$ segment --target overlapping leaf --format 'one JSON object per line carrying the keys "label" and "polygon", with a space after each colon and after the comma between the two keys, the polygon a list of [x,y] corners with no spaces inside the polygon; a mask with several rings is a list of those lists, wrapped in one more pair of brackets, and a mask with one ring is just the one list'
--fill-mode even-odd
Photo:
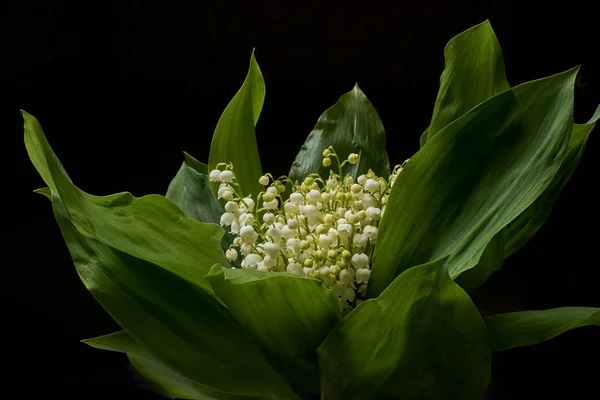
{"label": "overlapping leaf", "polygon": [[[353,89],[339,98],[338,102],[322,114],[297,155],[289,173],[290,178],[300,180],[312,173],[318,172],[323,178],[328,178],[330,168],[322,165],[323,158],[322,153],[327,147],[332,146],[343,162],[351,152],[359,154],[359,162],[354,165],[346,164],[343,174],[349,173],[354,177],[366,173],[371,169],[379,176],[386,177],[390,176],[390,168],[386,148],[385,129],[374,107],[356,84]],[[331,168],[336,172],[337,161],[333,159]]]}
{"label": "overlapping leaf", "polygon": [[580,162],[584,152],[587,140],[597,121],[600,117],[600,105],[590,120],[585,124],[574,124],[567,148],[562,160],[560,168],[549,186],[539,198],[518,217],[505,228],[507,240],[505,251],[505,258],[514,254],[527,243],[542,226],[550,215],[554,204],[564,187],[573,174]]}
{"label": "overlapping leaf", "polygon": [[56,218],[81,280],[94,297],[140,346],[168,368],[173,370],[187,379],[223,392],[246,395],[291,395],[286,383],[277,372],[272,369],[258,348],[231,316],[225,307],[208,293],[170,272],[154,264],[132,256],[92,238],[84,236],[70,220],[70,216],[59,195],[53,194],[52,202]]}
{"label": "overlapping leaf", "polygon": [[61,164],[49,145],[37,120],[28,113],[23,112],[25,124],[25,138],[26,146],[32,162],[52,192],[59,195],[67,210],[70,220],[82,234],[130,255],[158,265],[207,290],[211,290],[204,277],[214,263],[227,264],[219,242],[224,232],[218,225],[199,222],[185,217],[177,206],[162,196],[152,195],[136,198],[129,193],[123,193],[107,196],[94,196],[81,191],[70,181]]}
{"label": "overlapping leaf", "polygon": [[534,311],[515,312],[490,316],[484,318],[489,334],[493,351],[500,351],[522,346],[533,345],[548,340],[569,330],[589,325],[595,325],[600,326],[600,308],[584,307],[564,307],[554,309]]}
{"label": "overlapping leaf", "polygon": [[451,276],[455,277],[476,265],[489,241],[502,229],[517,217],[539,197],[549,185],[558,170],[570,136],[573,108],[573,87],[576,69],[521,85],[495,96],[476,107],[449,125],[432,138],[407,164],[395,182],[379,229],[378,242],[373,259],[373,271],[369,282],[368,297],[375,297],[405,269],[437,259],[448,252],[452,254],[448,268]]}
{"label": "overlapping leaf", "polygon": [[463,115],[468,111],[482,102],[503,91],[509,89],[509,85],[506,79],[502,51],[489,21],[485,21],[453,37],[447,44],[444,50],[445,68],[440,78],[440,85],[430,125],[421,138],[421,145],[423,145],[446,126]]}
{"label": "overlapping leaf", "polygon": [[[237,180],[240,186],[243,195],[257,195],[263,188],[258,182],[262,172],[256,139],[255,127],[260,115],[264,101],[265,91],[265,83],[253,53],[251,57],[249,70],[244,83],[225,109],[218,122],[213,135],[209,157],[209,170],[215,169],[218,163],[231,162],[234,166]],[[213,193],[217,192],[217,185],[212,184]]]}
{"label": "overlapping leaf", "polygon": [[120,331],[114,333],[84,340],[82,341],[92,347],[104,350],[126,353],[130,361],[139,373],[143,376],[157,389],[166,395],[182,399],[196,399],[209,400],[213,399],[224,400],[234,400],[248,398],[254,398],[228,394],[220,392],[186,378],[162,364],[154,357],[146,351],[124,331]]}
{"label": "overlapping leaf", "polygon": [[466,293],[450,279],[445,264],[448,257],[416,267],[402,273],[378,298],[365,301],[341,321],[318,349],[321,382],[324,398],[330,400],[394,398],[410,400],[424,399],[435,400],[480,400],[490,378],[490,352],[489,341],[485,326],[476,308]]}
{"label": "overlapping leaf", "polygon": [[271,356],[274,362],[299,393],[319,394],[319,383],[316,354],[316,350],[327,335],[340,319],[340,309],[338,297],[325,287],[321,281],[285,273],[266,273],[254,270],[236,269],[226,269],[216,264],[207,277],[215,292],[239,323],[247,329]]}

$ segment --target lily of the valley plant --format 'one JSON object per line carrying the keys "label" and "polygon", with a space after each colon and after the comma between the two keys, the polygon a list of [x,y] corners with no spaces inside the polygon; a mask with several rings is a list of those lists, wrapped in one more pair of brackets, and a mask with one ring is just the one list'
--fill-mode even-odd
{"label": "lily of the valley plant", "polygon": [[98,348],[126,353],[135,368],[163,393],[185,399],[390,399],[480,399],[489,383],[491,352],[540,343],[572,328],[600,323],[600,308],[574,307],[512,313],[482,317],[468,295],[500,268],[504,260],[519,250],[546,221],[553,203],[578,164],[600,108],[587,124],[573,124],[573,87],[578,68],[510,88],[505,75],[501,49],[487,20],[452,39],[445,48],[445,68],[430,124],[421,137],[421,149],[400,165],[390,168],[382,122],[364,93],[356,86],[320,117],[286,176],[276,177],[261,170],[255,134],[266,88],[254,55],[245,81],[216,124],[207,165],[188,155],[165,195],[150,195],[137,198],[128,193],[99,197],[83,192],[72,182],[49,145],[37,120],[24,111],[25,141],[30,158],[48,187],[38,190],[51,200],[53,211],[82,282],[124,330],[84,341]]}

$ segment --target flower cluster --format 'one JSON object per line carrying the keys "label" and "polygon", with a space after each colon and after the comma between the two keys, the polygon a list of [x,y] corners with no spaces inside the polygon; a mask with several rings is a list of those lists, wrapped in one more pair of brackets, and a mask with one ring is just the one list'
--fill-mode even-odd
{"label": "flower cluster", "polygon": [[218,197],[225,201],[225,212],[220,219],[221,225],[229,227],[236,236],[225,256],[232,262],[241,257],[241,267],[267,272],[284,272],[319,279],[340,298],[342,310],[348,311],[363,300],[370,275],[371,256],[377,239],[379,222],[384,214],[390,190],[402,169],[400,165],[396,166],[388,180],[377,176],[371,170],[355,180],[350,174],[342,175],[345,164],[355,164],[359,158],[358,154],[352,153],[343,162],[330,146],[323,153],[323,166],[330,167],[333,159],[337,161],[338,173],[330,169],[328,180],[324,180],[316,173],[308,176],[301,182],[292,182],[286,175],[275,180],[270,173],[263,176],[258,180],[265,188],[255,199],[241,196],[232,165],[223,163],[210,172],[210,181],[219,182]]}

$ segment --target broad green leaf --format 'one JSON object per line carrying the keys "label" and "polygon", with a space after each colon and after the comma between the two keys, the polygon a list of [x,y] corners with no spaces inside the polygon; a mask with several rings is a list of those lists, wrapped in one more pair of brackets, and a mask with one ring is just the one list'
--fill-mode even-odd
{"label": "broad green leaf", "polygon": [[455,282],[468,293],[470,293],[485,282],[492,274],[500,269],[503,263],[506,239],[505,236],[505,230],[503,229],[494,236],[487,244],[477,264],[472,268],[465,271],[455,278]]}
{"label": "broad green leaf", "polygon": [[118,324],[146,351],[167,367],[193,381],[227,393],[249,395],[290,394],[289,389],[279,374],[273,370],[247,333],[238,325],[224,306],[208,293],[174,274],[150,262],[137,258],[82,234],[70,220],[70,216],[61,198],[54,192],[52,202],[55,215],[80,277],[85,286]]}
{"label": "broad green leaf", "polygon": [[58,159],[49,145],[37,120],[28,113],[23,112],[25,124],[25,143],[32,162],[52,192],[60,196],[65,205],[71,221],[82,234],[130,255],[158,265],[207,290],[211,290],[205,278],[212,265],[219,263],[226,265],[226,261],[220,242],[224,230],[217,225],[199,222],[185,217],[177,206],[163,196],[153,195],[136,198],[129,193],[123,193],[107,196],[94,196],[81,191],[70,181]]}
{"label": "broad green leaf", "polygon": [[577,68],[560,74],[521,85],[492,97],[446,127],[411,158],[395,181],[379,228],[378,241],[373,258],[373,267],[368,289],[368,297],[375,297],[403,271],[411,267],[429,262],[451,253],[448,269],[453,278],[476,265],[489,241],[536,200],[548,186],[558,170],[570,137],[573,109],[573,86]]}
{"label": "broad green leaf", "polygon": [[565,153],[560,167],[552,182],[541,196],[518,217],[505,228],[507,240],[505,252],[505,258],[511,256],[526,244],[541,227],[550,215],[553,206],[559,195],[579,164],[583,155],[588,138],[596,123],[600,116],[600,105],[590,120],[585,124],[574,124],[566,152]]}
{"label": "broad green leaf", "polygon": [[445,68],[440,79],[440,87],[437,97],[430,126],[421,139],[421,145],[423,145],[446,126],[463,115],[471,109],[484,101],[501,92],[509,89],[509,85],[506,79],[502,51],[490,23],[487,20],[461,33],[449,41],[444,50]]}
{"label": "broad green leaf", "polygon": [[120,331],[114,333],[84,340],[82,342],[92,347],[105,350],[126,353],[130,361],[137,371],[153,385],[156,389],[169,396],[184,399],[207,399],[232,400],[248,398],[251,397],[237,396],[217,391],[211,388],[188,379],[162,364],[159,361],[146,351],[124,331]]}
{"label": "broad green leaf", "polygon": [[219,224],[221,216],[224,212],[223,206],[217,201],[210,188],[210,182],[207,175],[199,173],[184,162],[181,166],[177,174],[170,184],[165,197],[170,200],[178,206],[188,218],[207,223]]}
{"label": "broad green leaf", "polygon": [[272,357],[273,362],[292,384],[297,392],[306,392],[319,395],[319,383],[316,350],[331,330],[340,320],[340,307],[338,298],[333,292],[327,289],[321,281],[285,273],[266,273],[254,270],[240,269],[227,269],[215,264],[207,277],[216,294],[242,326],[247,329]]}
{"label": "broad green leaf", "polygon": [[[171,181],[165,197],[175,203],[188,218],[207,223],[213,223],[219,225],[221,215],[225,212],[223,206],[216,199],[211,190],[209,178],[206,174],[198,172],[197,168],[202,169],[202,165],[190,156],[186,155],[186,160],[182,165],[174,179]],[[221,240],[221,246],[225,252],[233,241],[232,235],[225,228],[225,232]]]}
{"label": "broad green leaf", "polygon": [[445,265],[448,256],[431,263],[415,267],[404,272],[376,299],[367,300],[346,316],[334,329],[318,349],[322,389],[325,400],[394,398],[408,400],[459,400],[480,400],[490,378],[490,352],[489,339],[481,316],[469,297],[449,276]]}
{"label": "broad green leaf", "polygon": [[337,171],[338,165],[336,160],[332,158],[331,167],[322,167],[322,152],[331,144],[343,163],[350,153],[358,153],[359,161],[354,165],[346,164],[343,174],[349,173],[353,177],[366,173],[371,169],[379,176],[386,177],[390,176],[390,168],[386,148],[385,129],[374,107],[357,85],[353,89],[339,98],[338,102],[323,113],[298,153],[292,165],[289,175],[293,180],[302,180],[309,174],[317,172],[324,178],[329,177],[329,170]]}
{"label": "broad green leaf", "polygon": [[[264,189],[258,181],[262,173],[255,132],[255,127],[262,109],[265,93],[265,86],[263,76],[252,52],[249,70],[244,83],[225,109],[218,122],[213,135],[209,157],[209,170],[215,169],[218,163],[233,163],[236,176],[243,195],[256,195]],[[210,186],[216,195],[218,185],[214,184]]]}
{"label": "broad green leaf", "polygon": [[492,351],[498,351],[507,350],[512,348],[537,344],[555,337],[567,331],[584,326],[593,325],[600,326],[600,308],[582,307],[565,307],[553,309],[536,311],[515,312],[490,316],[483,318],[490,336]]}
{"label": "broad green leaf", "polygon": [[184,151],[184,155],[185,163],[190,167],[197,171],[197,172],[201,174],[207,175],[209,174],[208,165],[198,160],[186,152]]}

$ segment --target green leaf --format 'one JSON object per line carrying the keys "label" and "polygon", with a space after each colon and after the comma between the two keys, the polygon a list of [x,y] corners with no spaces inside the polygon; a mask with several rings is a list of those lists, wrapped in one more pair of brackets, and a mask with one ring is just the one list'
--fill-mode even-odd
{"label": "green leaf", "polygon": [[580,327],[591,325],[600,326],[600,308],[582,307],[564,307],[554,309],[534,311],[515,312],[490,316],[484,318],[490,338],[493,351],[501,351],[517,347],[537,344],[555,337],[567,331]]}
{"label": "green leaf", "polygon": [[318,349],[322,388],[325,399],[376,399],[383,398],[445,400],[458,399],[463,400],[480,399],[490,379],[490,346],[485,326],[476,308],[466,293],[450,279],[445,265],[448,256],[431,263],[415,267],[402,273],[377,299],[370,299],[361,304],[341,321]]}
{"label": "green leaf", "polygon": [[85,286],[118,324],[144,349],[164,365],[191,380],[227,393],[247,395],[289,394],[289,389],[279,374],[272,369],[258,348],[247,334],[231,316],[225,307],[211,295],[174,274],[150,262],[134,257],[82,234],[70,220],[70,216],[61,198],[54,192],[52,202],[55,215],[80,277]]}
{"label": "green leaf", "polygon": [[223,206],[217,201],[210,188],[210,182],[208,176],[199,173],[184,162],[181,166],[177,174],[170,184],[165,197],[170,200],[178,206],[188,218],[193,219],[207,223],[219,224],[221,216],[224,212]]}
{"label": "green leaf", "polygon": [[40,194],[51,200],[51,191],[48,187],[44,187],[44,188],[37,189],[32,192],[39,194]]}
{"label": "green leaf", "polygon": [[442,129],[477,105],[497,94],[510,88],[506,79],[502,51],[490,23],[487,20],[461,33],[449,41],[444,50],[445,68],[441,76],[439,89],[430,126],[421,139],[422,146]]}
{"label": "green leaf", "polygon": [[208,175],[209,174],[208,165],[196,159],[192,156],[191,155],[184,151],[184,156],[185,162],[187,165],[195,170],[200,174]]}
{"label": "green leaf", "polygon": [[338,298],[333,292],[327,289],[321,281],[285,273],[266,273],[254,270],[240,269],[226,269],[216,264],[207,277],[215,292],[239,323],[249,331],[271,356],[273,363],[289,380],[296,391],[319,394],[319,383],[316,350],[331,330],[340,320],[340,307]]}
{"label": "green leaf", "polygon": [[183,399],[207,399],[232,400],[250,398],[250,397],[232,395],[217,391],[211,388],[188,379],[162,364],[155,358],[146,351],[124,331],[120,331],[114,333],[93,338],[82,340],[82,342],[92,347],[105,350],[126,353],[130,361],[139,373],[143,376],[157,389],[166,395]]}
{"label": "green leaf", "polygon": [[[177,174],[170,184],[165,197],[177,205],[188,218],[207,223],[213,223],[219,225],[221,215],[225,212],[223,206],[216,199],[211,190],[209,178],[205,173],[198,172],[198,169],[203,170],[203,164],[186,154],[185,161],[180,168]],[[227,228],[221,240],[221,246],[223,250],[227,250],[234,240]]]}
{"label": "green leaf", "polygon": [[552,182],[541,196],[518,217],[505,228],[507,240],[505,252],[505,259],[515,253],[527,243],[542,226],[551,213],[554,204],[562,190],[576,169],[580,162],[589,136],[600,116],[600,105],[592,117],[586,124],[574,124],[569,142],[560,167]]}
{"label": "green leaf", "polygon": [[317,172],[325,179],[329,177],[329,170],[332,169],[337,172],[337,161],[333,158],[331,167],[322,167],[322,152],[331,145],[343,162],[351,152],[359,154],[359,161],[354,165],[347,164],[344,168],[344,176],[347,172],[354,177],[367,173],[370,168],[379,176],[387,177],[391,174],[386,148],[385,129],[374,107],[357,85],[353,89],[339,98],[338,102],[323,113],[298,153],[288,176],[294,180],[302,180],[309,174]]}
{"label": "green leaf", "polygon": [[375,297],[403,271],[411,267],[429,262],[451,253],[448,268],[453,278],[476,265],[489,241],[503,228],[534,202],[548,186],[558,170],[570,136],[573,110],[573,88],[576,68],[560,74],[521,85],[492,97],[449,125],[436,135],[407,163],[394,184],[379,228],[378,241],[373,258],[373,266],[368,289],[368,297]]}
{"label": "green leaf", "polygon": [[[218,122],[213,135],[209,157],[209,170],[215,169],[218,163],[227,162],[233,163],[236,177],[243,195],[257,195],[263,188],[258,181],[262,173],[255,132],[255,127],[262,109],[265,93],[265,86],[263,78],[253,52],[251,57],[249,70],[244,83],[225,109]],[[217,193],[218,184],[212,184],[213,193]]]}
{"label": "green leaf", "polygon": [[461,273],[454,281],[464,289],[468,294],[484,283],[492,274],[500,269],[503,263],[506,239],[505,236],[505,230],[503,229],[494,236],[487,244],[476,266]]}
{"label": "green leaf", "polygon": [[220,242],[224,230],[217,225],[198,222],[185,217],[177,206],[163,196],[153,195],[136,198],[129,193],[123,193],[107,196],[94,196],[81,191],[70,181],[58,159],[49,145],[37,120],[29,114],[23,111],[26,147],[32,162],[52,192],[60,196],[65,205],[71,221],[82,234],[130,255],[158,265],[207,290],[212,290],[204,277],[215,263],[227,264]]}

